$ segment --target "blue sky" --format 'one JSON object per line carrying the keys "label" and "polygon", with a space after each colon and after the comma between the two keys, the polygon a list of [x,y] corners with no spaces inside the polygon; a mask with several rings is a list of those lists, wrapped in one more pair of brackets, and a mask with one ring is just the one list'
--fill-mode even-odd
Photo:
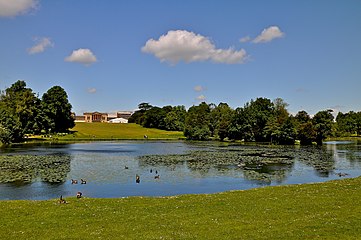
{"label": "blue sky", "polygon": [[120,110],[135,110],[140,102],[148,102],[154,106],[183,105],[188,108],[201,102],[214,103],[227,102],[232,108],[241,107],[247,102],[258,97],[265,97],[270,99],[283,98],[289,105],[288,109],[292,114],[304,109],[310,114],[327,109],[344,112],[361,110],[361,0],[337,1],[330,0],[278,1],[257,0],[243,1],[190,1],[136,1],[64,0],[60,1],[30,0],[0,0],[0,89],[3,90],[19,79],[23,80],[40,96],[53,86],[58,85],[65,89],[75,112],[79,115],[86,111],[114,112]]}

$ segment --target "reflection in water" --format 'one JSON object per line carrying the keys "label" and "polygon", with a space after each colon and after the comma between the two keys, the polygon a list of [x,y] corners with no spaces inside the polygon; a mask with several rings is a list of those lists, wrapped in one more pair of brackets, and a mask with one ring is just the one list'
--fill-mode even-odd
{"label": "reflection in water", "polygon": [[[357,143],[340,144],[336,142],[325,144],[322,148],[293,146],[288,147],[278,146],[250,146],[231,143],[197,142],[182,142],[123,141],[119,142],[98,142],[55,145],[50,144],[1,149],[0,158],[0,199],[40,199],[57,198],[61,195],[65,196],[74,195],[80,190],[86,197],[118,197],[138,195],[159,196],[192,193],[208,193],[240,189],[245,189],[262,186],[324,181],[331,179],[339,179],[342,173],[348,173],[347,177],[355,177],[360,175],[361,163],[361,148]],[[135,175],[140,175],[141,181],[139,185],[135,183]],[[71,179],[77,179],[79,184],[71,184]],[[80,184],[80,179],[86,179],[88,184]]]}

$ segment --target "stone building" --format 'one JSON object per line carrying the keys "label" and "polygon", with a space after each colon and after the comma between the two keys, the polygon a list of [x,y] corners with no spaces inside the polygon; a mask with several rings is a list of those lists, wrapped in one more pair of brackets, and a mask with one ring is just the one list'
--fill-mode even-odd
{"label": "stone building", "polygon": [[107,113],[93,112],[86,112],[88,113],[84,113],[85,118],[85,122],[107,122],[108,120],[108,115]]}

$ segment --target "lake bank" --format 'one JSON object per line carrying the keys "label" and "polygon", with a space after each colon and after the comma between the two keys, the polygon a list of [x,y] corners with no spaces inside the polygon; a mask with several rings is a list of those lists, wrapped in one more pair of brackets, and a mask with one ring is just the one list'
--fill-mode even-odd
{"label": "lake bank", "polygon": [[96,238],[111,239],[306,239],[320,238],[325,239],[357,239],[361,234],[361,207],[358,203],[361,196],[361,177],[320,183],[259,188],[242,191],[235,191],[215,194],[185,195],[159,198],[143,197],[115,198],[116,199],[66,198],[68,204],[59,204],[57,200],[35,201],[0,201],[1,216],[0,239],[92,239]]}

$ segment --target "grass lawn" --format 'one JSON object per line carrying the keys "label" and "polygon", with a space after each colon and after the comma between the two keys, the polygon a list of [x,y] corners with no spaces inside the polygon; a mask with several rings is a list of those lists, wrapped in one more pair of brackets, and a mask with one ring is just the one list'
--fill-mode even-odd
{"label": "grass lawn", "polygon": [[59,137],[59,140],[91,140],[114,139],[144,139],[144,135],[148,135],[148,139],[175,139],[184,138],[183,132],[171,131],[167,131],[155,129],[144,128],[141,126],[133,123],[127,124],[98,123],[86,123],[78,122],[72,130],[76,133],[62,137]]}
{"label": "grass lawn", "polygon": [[57,200],[35,201],[0,201],[0,239],[177,239],[361,239],[361,177],[353,179],[347,179],[323,183],[272,187],[205,195],[187,195],[160,198],[138,197],[111,199],[98,199],[67,197],[67,204],[59,204]]}

